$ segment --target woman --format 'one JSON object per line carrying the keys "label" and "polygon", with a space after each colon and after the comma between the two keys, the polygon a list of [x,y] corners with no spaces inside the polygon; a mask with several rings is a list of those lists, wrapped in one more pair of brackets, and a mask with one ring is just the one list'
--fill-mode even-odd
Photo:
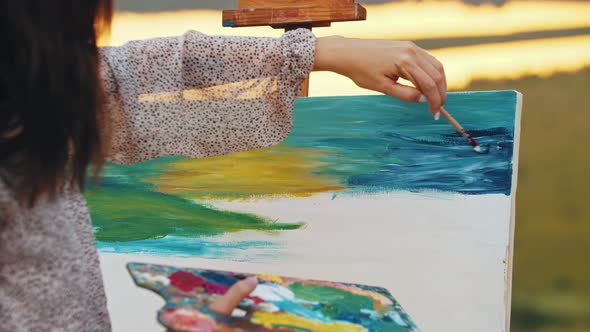
{"label": "woman", "polygon": [[[87,208],[81,193],[89,165],[97,172],[103,160],[127,165],[165,155],[181,155],[198,158],[269,146],[279,142],[287,136],[291,127],[291,111],[301,83],[311,70],[328,70],[347,76],[360,86],[408,101],[428,101],[435,117],[445,100],[446,86],[442,65],[425,51],[408,42],[347,39],[339,37],[317,38],[307,30],[292,31],[279,38],[213,37],[191,31],[178,37],[131,42],[122,47],[96,48],[97,35],[108,29],[113,5],[109,0],[31,0],[9,1],[0,2],[0,35],[2,39],[0,95],[0,331],[110,331],[110,326],[96,248]],[[245,280],[213,306],[219,313],[229,313],[234,305],[257,284],[254,280]],[[412,81],[417,88],[396,84],[399,77]]]}

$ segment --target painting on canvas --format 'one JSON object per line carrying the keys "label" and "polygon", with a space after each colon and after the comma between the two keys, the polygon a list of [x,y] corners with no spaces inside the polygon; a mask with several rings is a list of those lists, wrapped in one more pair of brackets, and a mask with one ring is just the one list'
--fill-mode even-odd
{"label": "painting on canvas", "polygon": [[[124,280],[129,277],[119,270],[128,262],[137,261],[256,273],[264,272],[297,277],[375,285],[386,288],[399,300],[420,329],[443,331],[502,331],[508,319],[509,287],[521,100],[521,95],[513,91],[449,93],[446,107],[479,142],[491,146],[490,154],[475,154],[469,143],[444,120],[434,121],[425,104],[411,104],[383,96],[326,97],[299,99],[295,106],[293,131],[287,140],[272,148],[202,159],[167,157],[131,166],[107,165],[100,183],[86,192],[100,251],[108,297],[115,298],[131,294]],[[133,313],[125,312],[125,306],[109,301],[114,327],[123,326]],[[153,304],[154,311],[162,305]]]}

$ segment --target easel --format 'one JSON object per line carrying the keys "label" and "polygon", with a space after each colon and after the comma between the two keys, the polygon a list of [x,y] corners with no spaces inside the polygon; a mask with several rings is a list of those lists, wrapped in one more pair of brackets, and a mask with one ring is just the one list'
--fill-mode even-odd
{"label": "easel", "polygon": [[[240,27],[269,26],[276,29],[294,30],[300,28],[306,28],[310,30],[315,27],[330,27],[332,22],[357,21],[366,20],[367,14],[366,9],[354,0],[238,0],[238,8],[234,10],[223,10],[223,26],[235,28]],[[502,260],[505,266],[504,285],[504,331],[510,331],[510,323],[512,296],[511,292],[512,282],[512,264],[514,247],[515,201],[512,197],[510,224],[508,228],[506,255]],[[517,105],[517,131],[514,137],[520,137],[520,112],[522,108],[522,99],[519,95]],[[301,96],[305,97],[309,96],[309,76],[302,85]],[[514,165],[518,164],[518,151],[515,151],[515,158]],[[519,167],[515,166],[514,171],[514,177]]]}
{"label": "easel", "polygon": [[[270,26],[276,29],[284,29],[287,31],[302,28],[311,29],[315,27],[330,27],[332,22],[355,21],[366,20],[366,9],[354,0],[238,0],[238,10],[227,10],[223,11],[223,26],[235,28],[237,27]],[[309,93],[309,77],[307,77],[302,86],[301,96],[307,97]]]}

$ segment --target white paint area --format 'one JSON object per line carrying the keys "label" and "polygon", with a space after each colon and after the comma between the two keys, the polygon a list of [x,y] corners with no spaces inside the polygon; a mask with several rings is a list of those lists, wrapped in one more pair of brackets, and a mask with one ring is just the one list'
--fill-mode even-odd
{"label": "white paint area", "polygon": [[161,332],[165,329],[156,322],[156,311],[165,303],[158,295],[135,286],[125,267],[128,262],[148,262],[169,265],[227,270],[255,273],[268,273],[287,276],[368,284],[388,288],[423,331],[450,332],[470,331],[489,332],[504,331],[506,315],[505,296],[505,275],[511,220],[511,197],[500,195],[465,196],[436,193],[428,194],[397,193],[366,196],[339,196],[334,201],[328,193],[306,198],[291,198],[242,202],[213,202],[215,206],[236,211],[249,212],[286,222],[304,221],[308,224],[304,229],[271,234],[264,234],[249,232],[225,236],[224,240],[271,240],[284,242],[285,247],[278,252],[279,259],[267,258],[254,262],[241,262],[192,258],[188,259],[134,255],[101,254],[101,261],[114,332],[134,331]]}
{"label": "white paint area", "polygon": [[280,301],[286,301],[293,300],[295,297],[294,293],[287,288],[279,285],[273,285],[275,284],[270,285],[260,284],[251,294],[252,296],[257,297],[265,301],[271,301],[275,302]]}

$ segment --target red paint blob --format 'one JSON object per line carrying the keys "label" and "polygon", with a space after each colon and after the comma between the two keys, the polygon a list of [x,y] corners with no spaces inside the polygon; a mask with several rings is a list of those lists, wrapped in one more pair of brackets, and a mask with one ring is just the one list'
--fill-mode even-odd
{"label": "red paint blob", "polygon": [[203,287],[205,280],[199,276],[194,274],[183,271],[177,271],[169,276],[170,281],[172,285],[181,290],[185,292],[189,292],[198,287]]}
{"label": "red paint blob", "polygon": [[224,286],[209,282],[205,282],[203,286],[206,292],[211,295],[216,294],[220,295],[224,295],[228,290],[229,288]]}
{"label": "red paint blob", "polygon": [[251,300],[256,304],[264,303],[265,301],[262,299],[258,297],[257,297],[250,296],[246,298]]}

